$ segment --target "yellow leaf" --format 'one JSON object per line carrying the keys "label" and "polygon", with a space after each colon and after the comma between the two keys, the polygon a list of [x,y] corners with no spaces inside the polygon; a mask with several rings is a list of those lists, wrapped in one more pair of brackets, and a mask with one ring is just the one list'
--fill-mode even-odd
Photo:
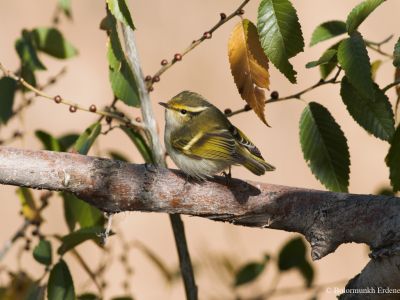
{"label": "yellow leaf", "polygon": [[266,121],[264,113],[265,102],[266,98],[264,89],[269,89],[268,59],[264,53],[261,46],[256,26],[248,19],[244,19],[235,26],[231,34],[228,45],[228,53],[231,70],[236,85],[241,96],[248,104],[265,124],[269,126]]}
{"label": "yellow leaf", "polygon": [[21,208],[23,216],[28,220],[31,221],[40,221],[41,219],[39,212],[34,201],[33,196],[31,192],[28,188],[22,187],[17,189],[17,195],[19,196],[22,208]]}
{"label": "yellow leaf", "polygon": [[376,75],[378,70],[382,63],[382,60],[376,60],[371,63],[371,69],[372,79],[374,80],[376,79]]}

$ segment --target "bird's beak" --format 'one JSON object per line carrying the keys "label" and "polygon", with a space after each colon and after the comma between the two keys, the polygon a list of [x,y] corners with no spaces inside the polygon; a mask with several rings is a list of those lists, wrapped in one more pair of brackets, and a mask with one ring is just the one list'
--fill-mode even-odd
{"label": "bird's beak", "polygon": [[163,102],[159,102],[159,104],[167,109],[169,108],[169,105],[168,104]]}

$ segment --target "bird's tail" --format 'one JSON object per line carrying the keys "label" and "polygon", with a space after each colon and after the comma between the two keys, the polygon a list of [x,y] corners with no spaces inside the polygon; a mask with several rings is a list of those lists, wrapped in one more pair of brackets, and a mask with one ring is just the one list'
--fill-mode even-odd
{"label": "bird's tail", "polygon": [[241,156],[243,160],[241,164],[253,173],[259,176],[265,174],[266,171],[274,171],[275,167],[268,163],[262,158],[254,155],[250,153],[245,149],[241,149],[241,151],[245,151],[248,153],[241,153],[242,155]]}

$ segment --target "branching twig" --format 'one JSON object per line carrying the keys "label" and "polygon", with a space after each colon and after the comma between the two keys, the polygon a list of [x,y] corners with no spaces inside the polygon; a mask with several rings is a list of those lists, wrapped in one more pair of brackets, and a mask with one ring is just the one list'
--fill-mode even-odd
{"label": "branching twig", "polygon": [[215,31],[224,24],[236,16],[244,14],[243,8],[247,5],[250,0],[244,0],[234,12],[227,16],[223,13],[220,14],[220,20],[212,27],[207,31],[199,38],[195,40],[186,48],[180,53],[175,54],[172,60],[168,62],[167,60],[162,61],[162,67],[152,76],[146,81],[146,85],[148,90],[152,90],[154,83],[159,81],[161,75],[167,71],[171,67],[176,63],[182,60],[183,57],[194,49],[207,39],[210,39]]}
{"label": "branching twig", "polygon": [[[336,84],[341,82],[337,80],[342,70],[339,66],[336,74],[329,80],[319,80],[318,82],[307,88],[294,94],[283,97],[272,97],[266,100],[265,103],[267,104],[272,103],[279,102],[292,99],[300,99],[302,95],[311,91],[321,86],[323,86],[329,84]],[[250,111],[251,107],[247,105],[246,105],[241,109],[227,113],[226,112],[226,116],[229,117],[245,112]]]}
{"label": "branching twig", "polygon": [[400,84],[400,79],[398,79],[393,82],[384,87],[382,90],[384,93],[391,88],[396,86]]}
{"label": "branching twig", "polygon": [[68,105],[71,112],[75,112],[78,110],[94,113],[101,116],[108,117],[112,118],[122,123],[127,126],[131,126],[139,128],[144,128],[143,124],[119,115],[117,114],[105,111],[97,110],[96,106],[92,105],[88,108],[77,104],[69,100],[65,99],[58,95],[54,96],[51,96],[39,89],[26,82],[23,78],[8,70],[0,63],[0,69],[4,75],[13,79],[20,83],[25,87],[36,94],[36,96],[40,96],[46,99],[54,101],[56,103],[60,103],[66,105]]}

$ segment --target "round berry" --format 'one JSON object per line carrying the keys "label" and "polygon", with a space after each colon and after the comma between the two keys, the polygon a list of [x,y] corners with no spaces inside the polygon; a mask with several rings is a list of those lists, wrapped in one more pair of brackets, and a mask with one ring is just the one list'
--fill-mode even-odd
{"label": "round berry", "polygon": [[225,13],[220,13],[220,16],[221,20],[227,19],[225,18],[227,17]]}
{"label": "round berry", "polygon": [[61,96],[58,95],[54,97],[54,101],[57,103],[61,103],[62,99]]}
{"label": "round berry", "polygon": [[76,112],[77,110],[77,106],[75,105],[73,105],[69,107],[69,111],[72,113]]}
{"label": "round berry", "polygon": [[224,110],[224,112],[227,116],[228,115],[232,113],[232,110],[229,108],[228,108]]}
{"label": "round berry", "polygon": [[149,81],[153,78],[149,75],[148,75],[145,77],[145,81]]}
{"label": "round berry", "polygon": [[182,55],[178,53],[174,55],[174,59],[175,61],[179,61],[182,60]]}
{"label": "round berry", "polygon": [[165,59],[164,58],[161,62],[161,65],[164,66],[168,64],[168,61]]}
{"label": "round berry", "polygon": [[270,96],[272,97],[270,98],[275,100],[279,98],[279,93],[277,91],[273,91]]}
{"label": "round berry", "polygon": [[204,38],[209,39],[213,36],[212,35],[211,32],[206,32],[203,34]]}
{"label": "round berry", "polygon": [[159,82],[160,81],[160,77],[158,76],[154,76],[152,79],[153,82]]}
{"label": "round berry", "polygon": [[97,108],[93,103],[91,106],[90,104],[89,111],[92,112],[96,112]]}

